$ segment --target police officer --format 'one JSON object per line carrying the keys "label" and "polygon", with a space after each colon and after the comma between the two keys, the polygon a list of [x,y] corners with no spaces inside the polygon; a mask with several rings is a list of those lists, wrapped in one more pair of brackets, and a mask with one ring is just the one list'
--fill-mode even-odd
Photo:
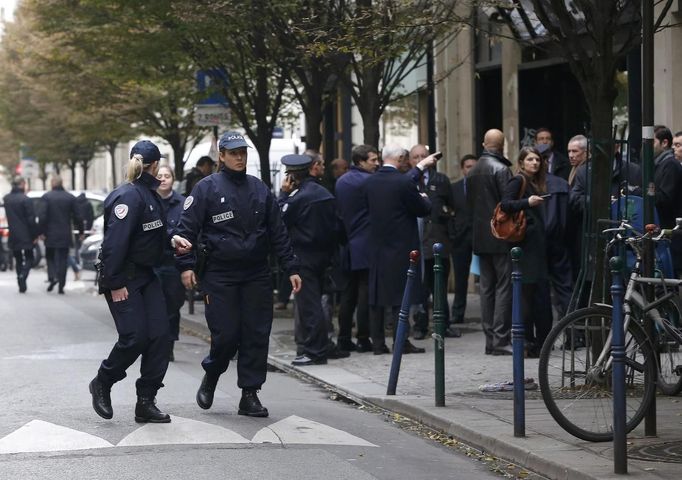
{"label": "police officer", "polygon": [[[180,274],[175,265],[174,252],[169,242],[166,241],[162,263],[154,270],[160,279],[166,303],[166,308],[169,320],[171,340],[173,341],[169,354],[170,361],[174,361],[173,345],[179,338],[180,311],[185,299],[185,289],[181,280]],[[157,178],[160,182],[157,192],[160,197],[166,219],[166,227],[168,238],[172,238],[180,219],[185,197],[174,191],[173,186],[175,179],[173,169],[168,165],[163,165],[158,168]]]}
{"label": "police officer", "polygon": [[301,275],[305,285],[296,297],[298,316],[295,326],[295,335],[298,356],[291,363],[296,366],[302,366],[327,363],[327,358],[340,358],[349,356],[348,352],[338,350],[328,339],[328,328],[321,301],[325,270],[329,266],[336,244],[340,228],[340,224],[336,214],[335,199],[317,180],[310,172],[310,167],[313,160],[312,156],[291,154],[282,157],[281,162],[286,168],[287,176],[284,181],[279,201],[283,220],[289,232],[294,250],[301,263]]}
{"label": "police officer", "polygon": [[[184,203],[180,224],[172,241],[178,255],[176,261],[186,289],[194,288],[199,277],[204,295],[206,321],[211,332],[210,352],[202,363],[205,373],[196,397],[198,405],[204,409],[211,408],[218,379],[227,369],[230,360],[238,352],[238,386],[243,390],[237,414],[258,417],[268,417],[268,411],[260,402],[257,392],[265,381],[269,338],[273,317],[271,275],[267,254],[273,249],[289,277],[294,293],[300,290],[301,280],[298,274],[298,261],[294,255],[286,228],[282,222],[276,200],[266,185],[260,180],[246,173],[248,143],[238,132],[226,132],[219,141],[220,161],[224,168],[198,182]],[[197,272],[197,247],[204,243],[203,254],[206,258],[204,272]]]}
{"label": "police officer", "polygon": [[21,177],[15,177],[12,182],[12,191],[3,198],[9,230],[8,247],[13,251],[18,284],[20,293],[25,293],[27,288],[26,281],[34,262],[33,248],[38,235],[38,227],[32,201],[25,194],[26,181]]}
{"label": "police officer", "polygon": [[113,416],[110,395],[112,385],[126,377],[126,370],[141,355],[140,378],[136,381],[137,401],[134,420],[139,423],[167,423],[171,421],[170,416],[160,411],[155,404],[156,393],[161,387],[168,366],[170,342],[169,325],[162,288],[153,268],[161,264],[164,244],[168,243],[162,206],[156,190],[160,183],[156,178],[160,153],[156,145],[146,139],[133,145],[128,171],[127,182],[109,194],[104,203],[105,228],[101,256],[103,266],[101,284],[119,336],[108,358],[102,362],[97,375],[91,382],[89,388],[92,395],[93,408],[102,418],[109,419]]}

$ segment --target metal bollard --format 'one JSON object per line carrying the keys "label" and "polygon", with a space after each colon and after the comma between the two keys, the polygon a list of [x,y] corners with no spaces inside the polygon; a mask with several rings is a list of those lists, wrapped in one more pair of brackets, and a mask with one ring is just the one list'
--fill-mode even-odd
{"label": "metal bollard", "polygon": [[445,406],[444,377],[444,353],[445,319],[446,315],[445,310],[445,296],[447,295],[444,276],[445,270],[442,264],[441,254],[443,250],[443,246],[440,242],[433,245],[434,265],[433,312],[434,332],[431,337],[434,339],[435,379],[435,406],[440,407]]}
{"label": "metal bollard", "polygon": [[623,312],[623,297],[622,274],[623,262],[621,258],[617,256],[611,258],[609,262],[611,268],[612,278],[611,292],[613,305],[612,318],[612,345],[611,349],[612,361],[613,402],[614,462],[614,474],[627,474],[626,414],[625,369],[625,356]]}
{"label": "metal bollard", "polygon": [[520,260],[523,253],[521,247],[515,247],[511,249],[512,265],[512,285],[513,289],[512,294],[512,336],[513,358],[513,400],[514,422],[514,437],[525,437],[525,401],[524,378],[524,352],[525,332],[523,319],[521,314],[522,290],[522,273],[520,269]]}
{"label": "metal bollard", "polygon": [[410,262],[407,274],[407,278],[400,310],[398,324],[396,327],[396,331],[392,361],[387,391],[387,395],[395,395],[400,368],[403,346],[409,327],[408,320],[411,303],[411,294],[412,288],[416,274],[416,266],[420,256],[419,251],[414,250],[409,253]]}

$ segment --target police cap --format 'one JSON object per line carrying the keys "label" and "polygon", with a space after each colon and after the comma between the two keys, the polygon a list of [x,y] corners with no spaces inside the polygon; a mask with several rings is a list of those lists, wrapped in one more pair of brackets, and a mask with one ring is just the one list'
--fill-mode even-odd
{"label": "police cap", "polygon": [[157,146],[152,142],[148,140],[141,140],[136,143],[132,148],[130,154],[130,158],[137,154],[141,155],[143,159],[143,164],[150,164],[156,161],[160,161],[161,156],[160,152]]}
{"label": "police cap", "polygon": [[250,147],[241,133],[234,131],[228,131],[223,134],[220,139],[219,144],[219,150],[231,150],[241,148]]}
{"label": "police cap", "polygon": [[303,170],[307,170],[310,166],[312,162],[312,157],[307,155],[295,154],[289,154],[281,157],[281,163],[286,166],[286,171],[289,172]]}

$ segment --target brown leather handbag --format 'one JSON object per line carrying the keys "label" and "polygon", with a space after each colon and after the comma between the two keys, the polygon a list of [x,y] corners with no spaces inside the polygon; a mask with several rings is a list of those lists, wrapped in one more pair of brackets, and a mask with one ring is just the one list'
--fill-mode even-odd
{"label": "brown leather handbag", "polygon": [[[508,214],[501,209],[501,205],[499,202],[494,211],[490,222],[492,234],[495,238],[515,243],[523,240],[526,232],[526,216],[523,210],[512,214]],[[518,199],[523,198],[526,188],[526,179],[524,175],[520,175],[522,182],[522,186],[519,193]]]}

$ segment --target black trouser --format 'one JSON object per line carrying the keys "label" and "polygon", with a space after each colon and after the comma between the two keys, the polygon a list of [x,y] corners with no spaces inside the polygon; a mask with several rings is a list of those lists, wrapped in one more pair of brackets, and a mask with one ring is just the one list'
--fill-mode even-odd
{"label": "black trouser", "polygon": [[295,340],[297,344],[297,350],[298,354],[304,354],[313,359],[326,358],[329,341],[328,336],[328,323],[323,311],[321,302],[325,268],[321,267],[301,266],[300,273],[302,281],[302,288],[295,296],[297,311],[295,326]]}
{"label": "black trouser", "polygon": [[171,340],[179,340],[180,309],[184,303],[186,294],[184,285],[182,283],[180,274],[174,265],[164,265],[155,269],[155,271],[160,280],[165,300],[170,329],[169,331]]}
{"label": "black trouser", "polygon": [[464,321],[467,302],[468,283],[470,272],[470,268],[472,257],[472,251],[470,247],[466,249],[458,249],[453,251],[452,255],[452,259],[454,275],[454,299],[451,312],[452,323],[461,323]]}
{"label": "black trouser", "polygon": [[60,291],[64,286],[66,281],[66,277],[68,262],[68,256],[69,248],[64,248],[46,247],[46,257],[48,274],[48,278],[50,282],[58,283]]}
{"label": "black trouser", "polygon": [[270,273],[267,266],[257,272],[250,272],[243,280],[235,278],[235,272],[208,270],[201,281],[205,296],[205,314],[208,326],[211,332],[211,343],[209,355],[202,360],[202,365],[207,374],[217,377],[226,371],[232,358],[238,352],[237,372],[239,389],[260,389],[266,378],[269,340],[273,317],[272,290]]}
{"label": "black trouser", "polygon": [[104,294],[115,322],[119,337],[108,358],[103,361],[99,369],[98,376],[103,383],[110,385],[126,377],[126,370],[141,356],[140,378],[136,382],[137,396],[155,396],[163,381],[168,365],[171,342],[169,336],[168,318],[166,312],[163,294],[159,280],[151,269],[138,269],[135,277],[127,282],[128,300],[113,302],[110,291]]}
{"label": "black trouser", "polygon": [[[424,302],[423,304],[426,315],[414,315],[414,331],[428,332],[429,307],[428,304],[429,297],[433,294],[434,282],[434,267],[435,261],[432,257],[431,259],[424,259]],[[447,286],[447,278],[449,277],[450,267],[450,263],[449,258],[446,256],[441,258],[442,264],[444,268],[444,278]],[[450,311],[447,299],[447,287],[446,287],[445,310],[445,323],[447,327],[450,322]]]}
{"label": "black trouser", "polygon": [[399,318],[400,306],[392,306],[388,307],[380,306],[370,306],[370,334],[374,349],[378,349],[383,345],[385,345],[385,326],[384,322],[387,311],[390,313],[393,325],[393,338],[395,341],[395,336],[397,332]]}
{"label": "black trouser", "polygon": [[542,346],[552,326],[552,315],[549,283],[545,280],[534,283],[522,283],[522,317],[524,321],[525,335],[526,342],[533,344],[538,348]]}
{"label": "black trouser", "polygon": [[350,277],[341,295],[339,314],[339,329],[338,338],[339,342],[344,341],[351,341],[352,333],[353,314],[357,307],[357,333],[356,335],[358,339],[368,339],[370,330],[369,325],[369,296],[368,283],[369,269],[363,269],[349,272]]}
{"label": "black trouser", "polygon": [[277,296],[277,301],[282,304],[287,305],[289,301],[292,290],[291,282],[288,275],[282,271],[279,281]]}
{"label": "black trouser", "polygon": [[553,292],[553,303],[558,313],[559,320],[565,316],[569,306],[572,294],[573,286],[573,278],[570,259],[567,249],[563,247],[552,247],[549,241],[548,254],[548,269]]}
{"label": "black trouser", "polygon": [[33,265],[34,260],[33,249],[25,249],[13,250],[13,254],[15,259],[15,269],[19,286],[25,288],[27,278]]}

